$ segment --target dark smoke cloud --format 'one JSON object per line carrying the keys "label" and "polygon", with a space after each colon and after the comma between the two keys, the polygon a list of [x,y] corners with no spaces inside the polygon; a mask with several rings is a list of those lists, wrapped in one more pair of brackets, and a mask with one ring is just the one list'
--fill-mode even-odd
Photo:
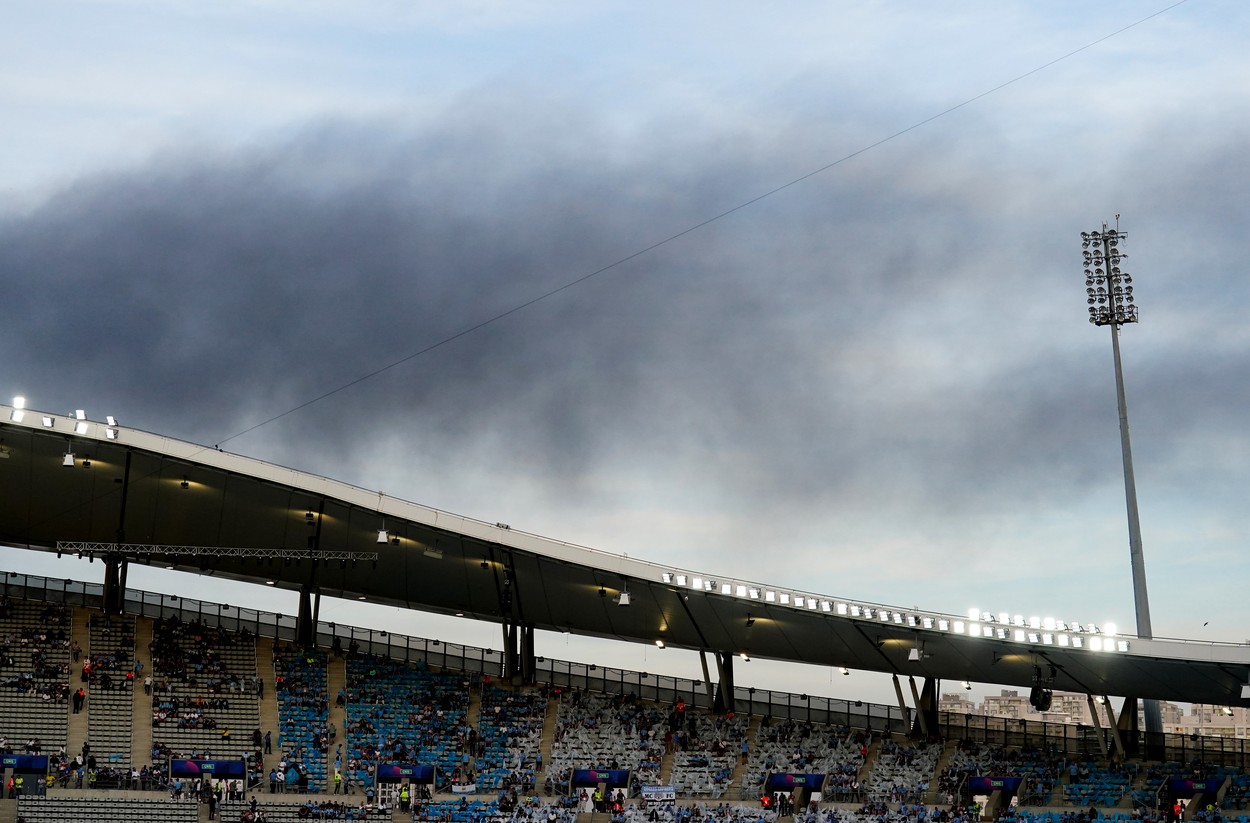
{"label": "dark smoke cloud", "polygon": [[[482,111],[460,109],[442,125],[327,122],[282,142],[227,154],[169,154],[141,167],[87,178],[0,226],[0,286],[6,296],[6,385],[22,387],[41,408],[89,404],[143,427],[371,485],[367,459],[385,442],[395,463],[411,460],[435,477],[491,470],[571,506],[602,503],[602,478],[616,472],[644,474],[675,497],[696,492],[711,510],[756,511],[858,529],[875,513],[886,523],[901,513],[939,540],[978,518],[1017,517],[1079,505],[1087,496],[1114,493],[1119,469],[1108,341],[1084,322],[1077,233],[1105,216],[1083,193],[1102,181],[1125,201],[1150,203],[1133,218],[1203,260],[1200,274],[1168,267],[1182,257],[1143,231],[1143,327],[1125,330],[1144,487],[1189,462],[1195,438],[1242,443],[1248,352],[1233,320],[1246,288],[1231,261],[1243,226],[1229,217],[1247,180],[1237,140],[1211,141],[1196,161],[1136,174],[1149,160],[1132,151],[1093,181],[990,152],[1001,137],[988,132],[979,148],[942,130],[849,162],[238,438],[227,438],[647,247],[805,171],[776,149],[777,134],[674,133],[635,146],[583,113],[562,112],[557,124],[500,122]],[[804,145],[854,143],[833,121],[808,126]],[[407,495],[442,506],[440,483],[425,477]],[[1200,198],[1226,217],[1186,212]]]}

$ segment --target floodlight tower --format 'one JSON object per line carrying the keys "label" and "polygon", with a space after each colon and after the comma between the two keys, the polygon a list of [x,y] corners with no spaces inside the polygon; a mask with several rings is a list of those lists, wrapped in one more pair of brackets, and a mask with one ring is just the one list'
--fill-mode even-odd
{"label": "floodlight tower", "polygon": [[[1111,332],[1124,474],[1137,636],[1150,640],[1152,633],[1130,441],[1126,401],[1119,341],[1119,328],[1125,324],[1138,322],[1138,312],[1134,300],[1131,274],[1121,269],[1120,264],[1128,255],[1120,247],[1128,235],[1117,228],[1120,215],[1116,215],[1116,228],[1103,223],[1101,230],[1081,233],[1089,322],[1097,326],[1110,326]],[[1163,732],[1158,701],[1145,699],[1143,706],[1147,732]]]}

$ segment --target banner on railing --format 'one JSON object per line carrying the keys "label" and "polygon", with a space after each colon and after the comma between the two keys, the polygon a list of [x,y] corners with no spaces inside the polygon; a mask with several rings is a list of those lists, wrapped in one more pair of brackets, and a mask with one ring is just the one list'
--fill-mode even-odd
{"label": "banner on railing", "polygon": [[770,792],[777,791],[792,791],[796,789],[803,789],[811,791],[820,791],[825,777],[824,773],[770,773],[766,782],[766,790]]}
{"label": "banner on railing", "polygon": [[1215,779],[1197,780],[1178,777],[1170,777],[1168,783],[1168,787],[1173,796],[1179,798],[1190,798],[1203,793],[1217,793],[1223,782],[1223,778]]}
{"label": "banner on railing", "polygon": [[601,782],[609,788],[628,788],[630,771],[625,769],[596,770],[592,769],[579,769],[573,771],[571,782],[574,787],[598,786]]}
{"label": "banner on railing", "polygon": [[1006,777],[975,776],[967,778],[967,787],[975,794],[989,794],[995,791],[1003,791],[1014,792],[1018,790],[1023,780],[1023,777]]}
{"label": "banner on railing", "polygon": [[377,780],[383,783],[408,781],[420,784],[433,784],[435,775],[434,766],[397,763],[378,764],[377,771]]}
{"label": "banner on railing", "polygon": [[207,760],[171,759],[170,764],[171,776],[180,777],[201,778],[207,776],[219,779],[246,778],[246,763],[242,760]]}
{"label": "banner on railing", "polygon": [[49,758],[45,755],[36,755],[14,754],[12,755],[4,755],[0,760],[0,767],[21,773],[47,774]]}
{"label": "banner on railing", "polygon": [[641,795],[644,801],[653,802],[674,802],[676,798],[675,787],[671,785],[664,786],[660,785],[645,785],[641,787]]}

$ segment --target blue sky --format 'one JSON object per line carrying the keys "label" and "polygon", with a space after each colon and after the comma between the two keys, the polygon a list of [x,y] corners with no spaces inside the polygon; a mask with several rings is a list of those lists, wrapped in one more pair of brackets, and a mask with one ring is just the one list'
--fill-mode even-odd
{"label": "blue sky", "polygon": [[[962,613],[970,606],[1133,625],[1109,333],[1086,323],[1078,235],[1121,213],[1143,321],[1122,336],[1155,635],[1242,642],[1249,614],[1234,585],[1248,576],[1243,510],[1250,448],[1244,420],[1250,345],[1243,330],[1247,107],[1246,5],[1216,0],[1173,3],[533,3],[151,2],[18,3],[0,34],[7,69],[0,77],[0,284],[8,307],[0,388],[48,410],[82,406],[152,431],[227,448],[442,508],[630,556],[833,594]],[[800,182],[307,408],[235,438],[248,428],[821,169]]]}

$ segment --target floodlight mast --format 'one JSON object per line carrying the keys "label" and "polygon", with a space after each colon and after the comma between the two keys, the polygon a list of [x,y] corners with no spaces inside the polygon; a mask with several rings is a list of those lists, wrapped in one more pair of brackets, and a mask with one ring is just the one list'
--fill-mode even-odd
{"label": "floodlight mast", "polygon": [[[1101,230],[1081,233],[1089,322],[1097,326],[1110,326],[1112,342],[1124,476],[1137,636],[1146,639],[1152,639],[1152,631],[1130,440],[1126,398],[1119,341],[1119,328],[1125,324],[1138,322],[1138,312],[1134,300],[1131,274],[1121,269],[1120,264],[1128,255],[1120,248],[1128,234],[1119,230],[1117,214],[1114,229],[1103,222]],[[1143,700],[1143,708],[1147,733],[1162,733],[1160,709],[1157,700]]]}

